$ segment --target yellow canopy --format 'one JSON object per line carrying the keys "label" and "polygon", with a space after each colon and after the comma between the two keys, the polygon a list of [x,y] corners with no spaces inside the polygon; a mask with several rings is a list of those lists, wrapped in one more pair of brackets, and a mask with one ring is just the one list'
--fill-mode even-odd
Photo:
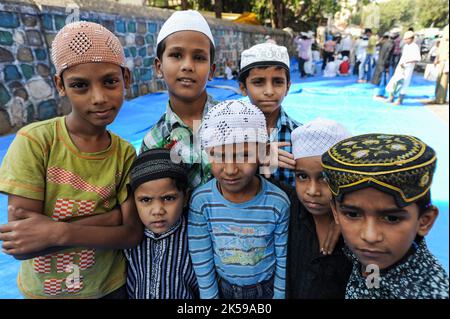
{"label": "yellow canopy", "polygon": [[233,20],[233,22],[245,24],[260,25],[261,25],[261,23],[257,18],[256,14],[251,12],[245,12],[240,15],[240,16]]}

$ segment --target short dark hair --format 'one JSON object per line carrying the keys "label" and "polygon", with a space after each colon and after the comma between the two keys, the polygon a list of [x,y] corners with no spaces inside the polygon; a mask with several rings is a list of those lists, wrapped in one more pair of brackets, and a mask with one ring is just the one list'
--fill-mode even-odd
{"label": "short dark hair", "polygon": [[172,177],[171,179],[174,181],[175,185],[178,190],[183,192],[186,196],[187,193],[188,187],[188,182],[187,180],[183,180],[179,178],[176,178]]}
{"label": "short dark hair", "polygon": [[[249,74],[252,69],[248,69],[248,70],[239,75],[239,82],[243,83],[243,84],[246,89],[246,79],[248,78]],[[290,81],[290,71],[280,66],[275,66],[277,69],[282,68],[285,70],[287,83],[291,82]],[[271,66],[260,66],[256,68],[265,69],[266,69]]]}
{"label": "short dark hair", "polygon": [[[160,60],[162,60],[162,56],[166,48],[165,41],[167,40],[165,39],[158,44],[157,49],[157,58]],[[212,65],[214,64],[215,54],[215,48],[211,40],[209,40],[210,46],[210,51],[209,49],[210,57],[210,64]]]}

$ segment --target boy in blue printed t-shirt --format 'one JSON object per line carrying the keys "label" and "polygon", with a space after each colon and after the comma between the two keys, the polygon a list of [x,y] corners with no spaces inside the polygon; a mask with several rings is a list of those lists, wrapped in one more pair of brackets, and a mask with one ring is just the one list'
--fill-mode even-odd
{"label": "boy in blue printed t-shirt", "polygon": [[285,278],[287,235],[290,202],[286,194],[279,188],[256,174],[259,166],[266,153],[267,132],[264,115],[256,106],[240,101],[226,101],[216,105],[206,115],[200,131],[202,144],[210,159],[212,173],[215,178],[206,184],[196,189],[192,195],[188,220],[188,233],[189,247],[202,298],[246,299],[285,298]]}

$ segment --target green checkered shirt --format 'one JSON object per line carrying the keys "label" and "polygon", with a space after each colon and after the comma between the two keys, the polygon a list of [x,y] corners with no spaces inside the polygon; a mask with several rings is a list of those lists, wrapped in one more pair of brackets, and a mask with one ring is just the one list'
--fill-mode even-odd
{"label": "green checkered shirt", "polygon": [[[207,182],[211,179],[211,167],[207,155],[201,148],[200,139],[198,135],[198,127],[196,132],[186,125],[172,109],[169,100],[167,104],[166,111],[155,125],[147,133],[144,138],[141,146],[140,153],[149,149],[160,148],[170,148],[178,159],[189,166],[188,178],[189,182],[189,189],[192,189]],[[203,112],[202,119],[213,105],[217,104],[209,94]]]}

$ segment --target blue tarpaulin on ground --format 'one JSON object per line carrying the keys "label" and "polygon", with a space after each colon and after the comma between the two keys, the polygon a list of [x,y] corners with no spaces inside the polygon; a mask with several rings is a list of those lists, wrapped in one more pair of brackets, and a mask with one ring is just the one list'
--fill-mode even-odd
{"label": "blue tarpaulin on ground", "polygon": [[[358,84],[355,77],[347,77],[327,78],[317,77],[299,80],[298,73],[293,72],[292,77],[292,85],[289,94],[282,105],[287,113],[301,124],[320,116],[336,120],[346,126],[352,134],[357,134],[379,132],[409,134],[417,136],[436,150],[438,157],[437,169],[432,189],[432,200],[440,209],[439,217],[427,238],[428,246],[448,272],[449,266],[449,184],[449,127],[447,123],[419,102],[420,99],[432,98],[434,94],[434,83],[423,80],[420,74],[415,76],[403,106],[396,106],[372,99],[375,88],[372,84]],[[164,113],[168,97],[167,93],[156,93],[136,98],[125,103],[116,120],[109,128],[114,132],[130,142],[138,149],[145,133]],[[0,298],[21,298],[16,283],[19,262],[0,251]],[[235,81],[218,79],[208,83],[207,92],[217,100],[243,98],[234,91],[239,87]],[[0,194],[0,223],[7,223],[7,197]],[[0,160],[2,159],[15,135],[0,137]]]}

